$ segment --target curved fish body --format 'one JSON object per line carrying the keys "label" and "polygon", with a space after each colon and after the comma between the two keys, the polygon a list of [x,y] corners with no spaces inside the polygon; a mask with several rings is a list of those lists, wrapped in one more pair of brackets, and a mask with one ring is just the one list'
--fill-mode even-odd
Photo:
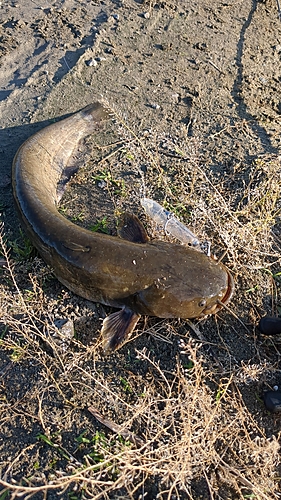
{"label": "curved fish body", "polygon": [[134,216],[126,215],[118,237],[95,233],[77,226],[62,216],[58,210],[57,187],[69,161],[82,139],[90,134],[105,121],[110,119],[104,106],[99,103],[94,103],[65,119],[50,125],[33,135],[19,149],[13,161],[13,191],[16,204],[22,224],[28,236],[47,264],[52,267],[57,278],[73,292],[87,299],[122,309],[104,320],[102,331],[105,350],[111,350],[119,347],[138,321],[139,315],[145,314],[166,318],[195,318],[214,313],[222,307],[219,301],[226,303],[230,300],[234,287],[230,273],[222,264],[187,246],[155,240],[150,242],[139,220]]}

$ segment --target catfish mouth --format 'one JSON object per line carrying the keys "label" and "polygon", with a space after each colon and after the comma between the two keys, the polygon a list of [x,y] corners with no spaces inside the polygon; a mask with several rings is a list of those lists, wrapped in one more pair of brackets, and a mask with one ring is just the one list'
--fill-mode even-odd
{"label": "catfish mouth", "polygon": [[226,270],[228,278],[228,284],[226,292],[224,296],[221,300],[218,299],[216,303],[212,305],[205,308],[200,316],[204,316],[208,315],[215,314],[220,311],[223,307],[225,305],[229,303],[234,293],[235,287],[234,283],[233,278],[230,273]]}

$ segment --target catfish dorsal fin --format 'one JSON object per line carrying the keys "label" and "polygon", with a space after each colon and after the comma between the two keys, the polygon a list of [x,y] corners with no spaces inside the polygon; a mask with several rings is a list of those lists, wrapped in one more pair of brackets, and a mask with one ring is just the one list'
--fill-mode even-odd
{"label": "catfish dorsal fin", "polygon": [[117,230],[118,236],[129,241],[136,243],[146,243],[149,239],[146,231],[142,223],[138,218],[138,217],[133,214],[125,212],[120,217]]}
{"label": "catfish dorsal fin", "polygon": [[140,317],[140,316],[128,308],[124,307],[122,309],[116,312],[111,314],[104,319],[102,328],[101,332],[102,336],[102,340],[104,352],[107,354],[120,348],[123,343],[126,339],[133,331]]}

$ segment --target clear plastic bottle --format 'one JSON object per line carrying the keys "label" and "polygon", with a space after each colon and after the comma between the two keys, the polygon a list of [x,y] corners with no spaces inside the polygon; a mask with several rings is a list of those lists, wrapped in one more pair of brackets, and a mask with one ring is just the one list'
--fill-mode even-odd
{"label": "clear plastic bottle", "polygon": [[196,237],[188,228],[175,217],[173,213],[165,209],[159,204],[153,200],[148,198],[143,198],[140,200],[142,206],[149,217],[154,220],[154,222],[164,227],[165,232],[171,235],[176,238],[184,244],[192,245],[196,250],[201,251],[200,241]]}

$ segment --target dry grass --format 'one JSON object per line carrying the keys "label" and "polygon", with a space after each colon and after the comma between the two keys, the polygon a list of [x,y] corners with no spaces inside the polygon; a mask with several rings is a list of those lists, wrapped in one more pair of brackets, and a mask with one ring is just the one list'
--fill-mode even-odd
{"label": "dry grass", "polygon": [[[211,239],[215,250],[222,255],[235,276],[237,291],[231,307],[247,329],[234,317],[223,311],[218,319],[191,327],[201,335],[204,345],[186,334],[185,322],[144,323],[141,334],[150,331],[157,333],[159,345],[162,337],[172,344],[177,339],[176,355],[169,364],[160,354],[143,346],[129,353],[129,344],[111,360],[103,359],[98,340],[85,343],[75,337],[67,343],[53,324],[57,295],[52,298],[42,285],[51,276],[39,259],[37,272],[24,270],[21,263],[13,265],[8,253],[3,231],[0,242],[6,265],[0,290],[0,314],[3,327],[1,346],[7,362],[3,377],[10,373],[16,378],[14,392],[7,395],[3,387],[0,412],[2,438],[14,446],[1,460],[1,498],[56,498],[56,494],[68,499],[147,498],[171,499],[178,498],[201,498],[220,499],[280,499],[279,478],[279,427],[275,417],[266,413],[259,397],[262,389],[270,386],[279,376],[279,350],[277,341],[268,342],[255,336],[253,325],[265,311],[275,313],[280,299],[280,238],[271,228],[280,220],[280,160],[259,159],[247,166],[237,165],[231,169],[214,169],[200,158],[199,139],[156,137],[150,131],[139,141],[133,133],[126,138],[127,144],[121,152],[118,163],[111,156],[104,165],[111,173],[107,187],[115,207],[121,208],[130,202],[132,207],[137,206],[139,195],[145,186],[146,194],[172,209],[203,239]],[[126,186],[126,194],[120,202],[120,194],[113,191],[111,179],[120,180],[129,160],[139,177],[138,184]],[[131,431],[137,439],[136,445],[111,432],[109,426],[119,425],[120,434]],[[86,409],[93,405],[107,421],[107,426],[100,425]],[[206,354],[205,347],[211,344],[216,353]],[[23,429],[31,438],[25,443]],[[75,311],[75,300],[70,297],[70,303]],[[24,374],[34,378],[23,381]],[[154,234],[158,229],[148,224]],[[245,355],[238,355],[245,345]]]}
{"label": "dry grass", "polygon": [[[204,476],[212,499],[224,488],[235,491],[238,498],[245,498],[246,492],[256,499],[280,498],[276,491],[276,466],[279,462],[279,435],[268,438],[245,405],[237,384],[260,376],[258,367],[244,366],[227,377],[209,370],[200,354],[200,345],[191,340],[180,342],[175,373],[167,373],[146,349],[137,352],[138,359],[147,363],[153,376],[149,382],[136,375],[134,385],[143,391],[137,397],[135,404],[129,404],[116,392],[114,387],[95,366],[95,355],[91,347],[75,353],[73,348],[68,352],[50,336],[46,338],[31,308],[21,301],[25,313],[19,321],[5,311],[3,320],[11,328],[9,338],[2,341],[2,348],[18,357],[17,362],[32,362],[35,358],[44,382],[33,388],[33,392],[25,395],[29,400],[11,406],[2,401],[1,420],[3,425],[8,414],[12,422],[22,406],[22,417],[28,419],[32,417],[24,408],[34,403],[37,411],[33,418],[41,423],[42,433],[52,440],[49,429],[48,392],[55,388],[57,398],[63,402],[67,428],[74,419],[77,408],[66,395],[79,389],[81,400],[95,402],[107,401],[107,406],[115,409],[116,416],[124,429],[141,429],[142,444],[138,447],[109,436],[91,445],[100,461],[91,458],[92,448],[78,460],[72,450],[62,447],[66,457],[64,467],[49,471],[48,478],[35,472],[29,477],[16,482],[12,480],[12,473],[16,463],[33,455],[40,446],[38,442],[20,451],[4,469],[1,481],[2,487],[11,493],[11,498],[21,497],[30,498],[40,492],[56,491],[60,494],[69,491],[83,492],[82,498],[116,498],[142,498],[153,482],[157,480],[158,498],[180,498],[184,491],[187,498],[194,498],[190,487],[192,479]],[[89,349],[93,358],[93,367],[88,366]],[[46,353],[46,342],[52,351],[52,357]],[[182,367],[185,358],[189,359],[188,368]],[[128,416],[122,423],[123,411]],[[35,299],[41,301],[37,294]]]}

